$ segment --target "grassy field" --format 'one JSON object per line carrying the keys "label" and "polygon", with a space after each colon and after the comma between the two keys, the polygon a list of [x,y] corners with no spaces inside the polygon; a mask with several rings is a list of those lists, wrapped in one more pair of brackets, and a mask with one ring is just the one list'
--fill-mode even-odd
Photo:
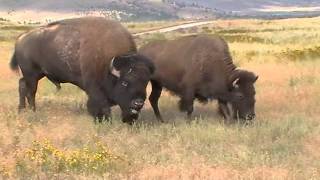
{"label": "grassy field", "polygon": [[[177,98],[164,93],[159,103],[166,123],[161,124],[156,121],[148,101],[139,120],[134,126],[129,126],[121,122],[118,107],[113,108],[113,119],[111,123],[95,124],[87,113],[85,104],[86,98],[84,92],[69,84],[64,84],[61,91],[57,93],[54,86],[45,79],[40,81],[37,97],[37,112],[27,111],[17,115],[18,95],[18,75],[10,71],[8,64],[13,48],[15,37],[20,33],[33,27],[15,25],[7,22],[0,22],[0,145],[0,173],[3,179],[95,179],[99,178],[112,179],[311,179],[320,179],[320,49],[320,18],[276,20],[269,21],[255,20],[220,20],[213,24],[164,34],[145,35],[137,38],[138,46],[156,39],[172,39],[190,34],[203,33],[221,35],[228,41],[236,64],[242,68],[253,71],[260,76],[256,86],[257,91],[256,120],[253,125],[243,126],[239,124],[225,125],[216,110],[216,101],[206,105],[196,103],[194,119],[189,125],[186,121],[185,115],[177,111]],[[154,26],[149,24],[131,24],[125,25],[133,32]],[[157,24],[162,26],[163,22]]]}

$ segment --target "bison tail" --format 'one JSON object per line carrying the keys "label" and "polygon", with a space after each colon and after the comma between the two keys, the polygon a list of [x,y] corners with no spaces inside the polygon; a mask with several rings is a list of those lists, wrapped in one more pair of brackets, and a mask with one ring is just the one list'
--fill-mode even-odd
{"label": "bison tail", "polygon": [[18,71],[19,67],[16,55],[16,53],[14,53],[11,59],[10,64],[10,68],[14,71]]}

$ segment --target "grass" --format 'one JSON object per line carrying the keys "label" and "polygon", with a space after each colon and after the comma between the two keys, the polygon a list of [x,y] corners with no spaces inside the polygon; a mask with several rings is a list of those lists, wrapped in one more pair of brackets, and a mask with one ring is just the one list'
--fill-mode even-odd
{"label": "grass", "polygon": [[[17,87],[19,76],[11,71],[8,66],[16,36],[23,32],[23,28],[16,28],[17,25],[3,22],[0,29],[1,37],[5,37],[0,43],[0,100],[0,176],[5,179],[128,179],[318,179],[320,175],[320,127],[319,116],[320,112],[319,49],[320,31],[319,18],[301,19],[263,21],[259,20],[220,20],[211,25],[162,34],[144,35],[137,39],[138,46],[157,39],[172,39],[190,34],[200,33],[217,34],[223,36],[229,43],[235,63],[241,67],[255,72],[259,77],[256,86],[257,93],[256,120],[251,126],[244,126],[240,124],[225,125],[218,114],[215,102],[205,105],[195,104],[194,120],[190,123],[186,123],[185,114],[178,112],[177,104],[178,98],[164,92],[160,101],[160,109],[166,122],[162,124],[157,122],[148,101],[136,125],[131,126],[121,123],[120,114],[118,107],[113,107],[113,121],[96,125],[86,111],[86,94],[72,85],[63,84],[61,91],[57,92],[54,86],[45,79],[40,81],[37,97],[37,112],[26,111],[17,115],[18,95]],[[128,23],[129,30],[153,27],[151,23]],[[161,26],[166,23],[160,22]]]}

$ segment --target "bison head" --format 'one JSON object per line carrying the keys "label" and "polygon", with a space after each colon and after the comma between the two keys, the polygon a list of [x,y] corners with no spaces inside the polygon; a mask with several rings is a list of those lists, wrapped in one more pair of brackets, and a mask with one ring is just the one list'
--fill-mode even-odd
{"label": "bison head", "polygon": [[109,71],[114,78],[113,86],[112,91],[112,99],[115,103],[119,105],[122,111],[122,117],[124,122],[131,123],[138,118],[139,113],[143,106],[146,96],[146,87],[150,79],[151,75],[154,71],[154,67],[152,62],[144,56],[136,54],[131,54],[129,55],[119,56],[114,58],[111,62]]}
{"label": "bison head", "polygon": [[238,70],[230,77],[231,81],[229,87],[229,93],[228,97],[226,101],[220,101],[219,104],[219,108],[223,114],[227,119],[232,118],[238,118],[246,120],[250,120],[254,119],[255,115],[255,91],[254,84],[258,78],[254,73],[242,70]]}

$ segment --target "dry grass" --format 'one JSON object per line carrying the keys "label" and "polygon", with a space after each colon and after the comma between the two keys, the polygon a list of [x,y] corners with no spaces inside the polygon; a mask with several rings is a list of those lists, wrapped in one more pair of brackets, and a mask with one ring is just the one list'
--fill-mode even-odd
{"label": "dry grass", "polygon": [[[12,38],[0,40],[0,130],[0,173],[3,178],[42,179],[95,179],[99,178],[112,179],[316,179],[320,177],[319,135],[320,131],[319,115],[320,111],[320,73],[319,68],[320,52],[316,51],[313,56],[303,54],[293,58],[280,52],[291,52],[317,46],[320,39],[320,31],[319,18],[306,19],[280,20],[271,21],[245,20],[217,21],[213,26],[169,33],[162,35],[149,35],[140,37],[139,44],[159,38],[174,38],[188,34],[205,32],[225,36],[229,42],[236,63],[242,67],[256,72],[260,77],[257,83],[257,119],[253,125],[245,127],[239,124],[224,125],[216,111],[216,106],[214,102],[204,106],[196,103],[194,121],[190,124],[186,123],[185,115],[177,111],[177,98],[164,93],[160,101],[160,107],[166,120],[164,124],[157,123],[148,101],[138,122],[132,127],[120,122],[119,108],[113,108],[113,123],[94,124],[85,107],[86,95],[74,86],[65,84],[60,92],[56,92],[55,87],[45,79],[41,80],[37,97],[38,112],[27,111],[17,115],[18,95],[17,86],[19,77],[9,70],[8,64],[12,51],[15,36],[23,31],[18,28],[0,28],[1,34],[9,34]],[[97,160],[96,164],[102,163],[99,169],[78,171],[96,158],[95,153],[100,154],[106,150],[110,156],[105,156],[101,161]],[[32,160],[29,151],[36,149],[37,154],[47,158],[40,163]],[[62,160],[56,157],[52,152],[58,152],[67,159]],[[70,164],[70,156],[81,164]],[[112,157],[119,157],[122,161],[112,161]],[[14,26],[7,23],[1,23],[1,26]],[[102,151],[97,144],[101,144],[105,147]],[[143,28],[143,24],[138,24],[134,27]],[[113,165],[102,164],[110,161]]]}

